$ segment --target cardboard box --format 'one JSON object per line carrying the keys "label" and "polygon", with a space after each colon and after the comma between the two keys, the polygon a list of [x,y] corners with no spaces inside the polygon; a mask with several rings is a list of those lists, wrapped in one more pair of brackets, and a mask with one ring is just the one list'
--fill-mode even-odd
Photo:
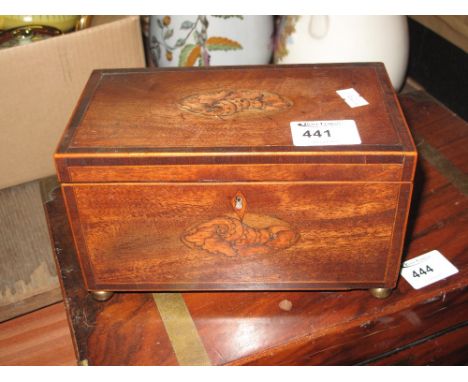
{"label": "cardboard box", "polygon": [[0,189],[54,174],[53,154],[57,144],[85,84],[93,69],[114,68],[145,67],[145,61],[139,16],[121,17],[96,16],[93,21],[93,26],[88,29],[63,35],[27,45],[0,50]]}

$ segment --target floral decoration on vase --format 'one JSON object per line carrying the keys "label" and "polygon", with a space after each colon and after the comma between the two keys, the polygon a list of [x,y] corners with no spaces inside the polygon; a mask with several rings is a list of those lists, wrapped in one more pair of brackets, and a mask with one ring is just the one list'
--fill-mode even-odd
{"label": "floral decoration on vase", "polygon": [[[210,66],[210,52],[217,51],[227,51],[242,50],[243,48],[239,42],[222,36],[208,36],[209,22],[206,15],[198,15],[194,21],[188,20],[183,21],[179,26],[174,26],[171,17],[167,15],[161,18],[156,18],[156,28],[160,30],[159,36],[153,35],[150,42],[150,47],[154,62],[159,62],[163,53],[167,61],[174,61],[174,51],[179,50],[178,65],[188,67],[196,65],[201,66]],[[173,37],[175,29],[179,32],[185,32],[172,45],[168,40]],[[243,16],[235,15],[229,15],[225,16],[212,16],[224,19],[231,18],[238,18],[243,20]]]}
{"label": "floral decoration on vase", "polygon": [[279,23],[278,32],[276,36],[274,56],[274,63],[276,64],[289,54],[287,45],[292,43],[292,36],[296,31],[296,24],[299,19],[299,16],[282,16]]}

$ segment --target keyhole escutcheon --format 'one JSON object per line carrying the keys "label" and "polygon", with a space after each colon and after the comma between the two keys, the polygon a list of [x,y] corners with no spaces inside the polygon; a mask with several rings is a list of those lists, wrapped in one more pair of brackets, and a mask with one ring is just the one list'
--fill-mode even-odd
{"label": "keyhole escutcheon", "polygon": [[235,209],[240,210],[243,208],[243,200],[241,196],[237,195],[235,198]]}
{"label": "keyhole escutcheon", "polygon": [[245,197],[241,192],[237,192],[233,198],[231,199],[231,203],[232,207],[237,215],[242,221],[247,206],[247,202]]}

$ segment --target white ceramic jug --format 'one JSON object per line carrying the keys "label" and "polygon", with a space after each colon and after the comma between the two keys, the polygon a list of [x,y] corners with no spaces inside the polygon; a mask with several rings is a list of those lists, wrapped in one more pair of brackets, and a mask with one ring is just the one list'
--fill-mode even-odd
{"label": "white ceramic jug", "polygon": [[398,90],[402,85],[405,78],[409,52],[409,40],[407,20],[405,16],[283,16],[280,25],[275,52],[275,63],[281,64],[298,63],[368,62],[383,62],[386,68],[394,88]]}
{"label": "white ceramic jug", "polygon": [[240,65],[269,64],[273,51],[273,44],[274,22],[273,16],[249,16],[233,15],[215,16],[195,15],[189,16],[177,15],[167,16],[151,16],[150,25],[150,46],[153,63],[159,67],[176,66]]}

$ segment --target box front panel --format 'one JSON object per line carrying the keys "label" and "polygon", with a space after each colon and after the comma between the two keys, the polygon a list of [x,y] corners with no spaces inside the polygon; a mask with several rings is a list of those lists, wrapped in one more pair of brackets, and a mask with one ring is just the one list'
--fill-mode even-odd
{"label": "box front panel", "polygon": [[63,186],[70,220],[88,289],[127,290],[221,290],[315,289],[390,286],[394,283],[395,269],[388,269],[398,263],[400,247],[393,244],[394,236],[401,236],[402,227],[394,227],[399,201],[401,184],[396,182],[270,182],[238,183],[158,183],[84,184]]}

